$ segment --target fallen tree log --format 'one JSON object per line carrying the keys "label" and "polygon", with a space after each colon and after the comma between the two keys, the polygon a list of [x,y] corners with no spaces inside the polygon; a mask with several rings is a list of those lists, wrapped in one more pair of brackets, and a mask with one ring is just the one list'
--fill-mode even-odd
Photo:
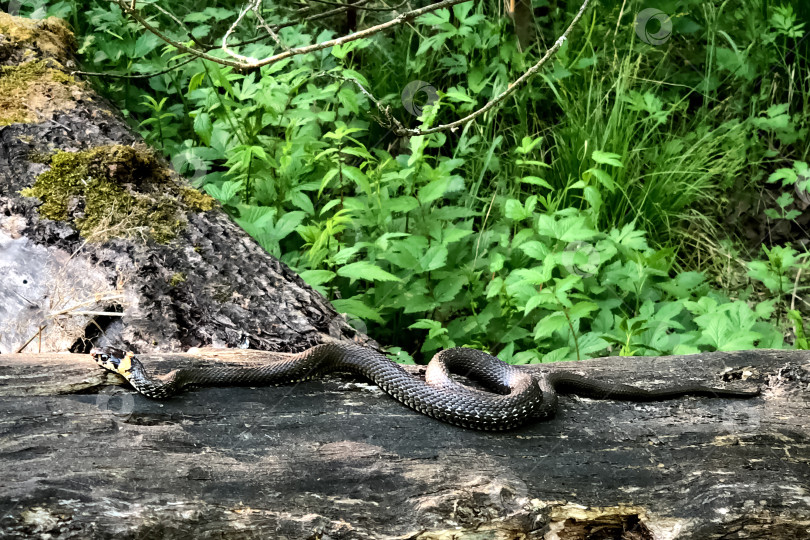
{"label": "fallen tree log", "polygon": [[[334,377],[288,386],[260,388],[212,388],[193,391],[166,401],[152,401],[114,384],[122,382],[96,366],[88,355],[0,355],[0,536],[7,538],[396,538],[431,539],[460,538],[629,539],[810,538],[810,393],[810,354],[803,351],[746,351],[689,356],[612,358],[528,367],[535,370],[572,370],[601,379],[650,387],[694,381],[738,388],[760,385],[763,395],[750,401],[691,398],[644,404],[562,397],[557,418],[505,433],[475,432],[443,424],[403,407],[374,386],[355,379]],[[252,365],[263,360],[256,352],[204,350],[196,354],[140,355],[157,373],[181,366],[220,363]]]}
{"label": "fallen tree log", "polygon": [[187,185],[162,158],[141,144],[115,109],[80,80],[68,74],[74,65],[72,36],[63,21],[53,18],[37,22],[0,13],[0,274],[0,353],[27,352],[89,351],[92,346],[108,344],[141,352],[185,350],[190,347],[211,345],[288,351],[305,349],[319,342],[320,335],[371,343],[365,335],[351,327],[322,296],[307,286],[299,276],[259,246],[208,197]]}

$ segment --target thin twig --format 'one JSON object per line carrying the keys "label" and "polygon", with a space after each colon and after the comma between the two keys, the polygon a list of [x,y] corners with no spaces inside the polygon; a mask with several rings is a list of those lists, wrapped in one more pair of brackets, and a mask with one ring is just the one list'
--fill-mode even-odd
{"label": "thin twig", "polygon": [[[14,352],[18,353],[22,353],[27,346],[38,336],[41,336],[41,331],[48,325],[46,324],[39,327],[38,332],[33,335],[20,347]],[[40,339],[40,350],[41,348],[41,337]]]}
{"label": "thin twig", "polygon": [[71,71],[70,75],[92,76],[105,77],[128,79],[140,79],[149,78],[165,74],[171,71],[186,65],[196,60],[196,57],[192,56],[177,64],[166,68],[157,72],[145,74],[125,74],[105,72],[95,72],[75,71]]}
{"label": "thin twig", "polygon": [[518,88],[524,84],[555,54],[565,41],[570,33],[581,18],[588,5],[590,0],[584,0],[584,1],[577,14],[565,31],[555,43],[552,47],[548,49],[543,57],[527,71],[507,87],[507,89],[477,110],[462,118],[453,122],[424,130],[418,129],[404,129],[396,131],[397,135],[404,136],[416,136],[429,134],[453,129],[469,122],[493,108],[499,103],[514,93]]}
{"label": "thin twig", "polygon": [[116,3],[146,29],[168,44],[183,52],[221,64],[243,70],[250,70],[274,63],[296,55],[306,54],[336,46],[367,37],[416,18],[424,14],[472,0],[447,0],[418,9],[406,12],[384,23],[338,38],[307,46],[294,48],[263,59],[252,60],[228,50],[226,40],[237,24],[245,15],[247,8],[241,12],[239,16],[228,32],[223,40],[223,50],[234,57],[247,59],[242,61],[236,61],[216,57],[188,46],[171,38],[147,21],[138,11],[133,9],[122,0],[116,0]]}

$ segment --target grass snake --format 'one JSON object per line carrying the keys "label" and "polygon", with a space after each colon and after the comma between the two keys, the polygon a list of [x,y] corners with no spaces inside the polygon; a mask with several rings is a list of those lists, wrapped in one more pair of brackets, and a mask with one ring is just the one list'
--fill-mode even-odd
{"label": "grass snake", "polygon": [[[391,396],[412,409],[440,420],[467,428],[486,430],[502,430],[516,427],[529,420],[549,419],[556,414],[558,394],[574,394],[582,397],[643,402],[670,399],[688,395],[727,398],[749,398],[759,395],[759,390],[743,391],[714,388],[693,384],[653,390],[647,390],[628,385],[602,382],[564,371],[536,374],[506,363],[495,357],[478,350],[465,348],[451,348],[437,353],[428,364],[424,380],[411,374],[379,352],[358,345],[341,342],[328,342],[296,354],[267,352],[270,362],[259,367],[220,367],[179,369],[162,376],[151,376],[133,353],[107,347],[94,349],[90,352],[97,363],[106,369],[124,376],[139,393],[151,398],[167,398],[182,392],[188,387],[285,384],[318,377],[331,372],[349,372],[368,378]],[[460,384],[451,377],[450,372],[466,375],[491,391],[481,390]]]}

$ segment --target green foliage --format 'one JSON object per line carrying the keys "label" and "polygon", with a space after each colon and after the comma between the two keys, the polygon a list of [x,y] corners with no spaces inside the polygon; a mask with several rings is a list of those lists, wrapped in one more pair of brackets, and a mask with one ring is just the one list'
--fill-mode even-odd
{"label": "green foliage", "polygon": [[[48,5],[27,0],[35,15],[67,15],[81,34],[81,53],[91,69],[128,74],[174,69],[151,78],[105,80],[104,91],[116,100],[147,140],[171,156],[184,156],[185,171],[267,250],[287,262],[341,311],[370,323],[369,332],[394,347],[404,361],[413,361],[403,350],[431,352],[443,347],[468,345],[488,350],[515,364],[605,355],[671,354],[758,347],[784,347],[782,325],[792,320],[798,347],[807,343],[790,299],[808,273],[807,254],[775,245],[747,265],[750,283],[720,291],[700,268],[682,268],[684,247],[694,238],[694,215],[720,222],[736,191],[761,189],[770,182],[806,195],[810,93],[807,49],[800,45],[806,29],[792,5],[746,0],[739,5],[672,0],[657,6],[672,16],[673,35],[659,47],[642,42],[634,30],[634,16],[646,3],[597,4],[542,74],[497,108],[458,131],[396,140],[371,120],[375,108],[350,80],[359,81],[409,125],[435,126],[468,113],[502,91],[537,59],[537,50],[520,53],[507,20],[496,18],[497,2],[467,3],[420,17],[415,26],[288,59],[245,75],[207,61],[189,61],[123,16],[117,5],[98,0]],[[228,0],[212,7],[179,1],[168,7],[198,41],[224,32],[242,5]],[[412,79],[435,85],[439,99],[416,119],[400,103],[402,87]],[[328,40],[334,32],[298,25],[278,30],[288,47]],[[545,43],[555,40],[577,6],[571,5],[539,23]],[[789,222],[799,217],[795,195],[784,190],[767,216]],[[171,19],[144,3],[150,21],[176,40],[188,42],[190,36]],[[273,46],[256,40],[248,23],[234,37],[250,41],[238,53],[256,58],[271,55]]]}

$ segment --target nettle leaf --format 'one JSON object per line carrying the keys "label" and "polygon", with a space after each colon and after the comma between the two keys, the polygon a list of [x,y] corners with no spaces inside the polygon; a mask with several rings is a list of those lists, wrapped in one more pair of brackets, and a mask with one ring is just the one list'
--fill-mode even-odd
{"label": "nettle leaf", "polygon": [[326,288],[321,285],[328,282],[335,277],[336,273],[326,270],[306,270],[299,273],[300,277],[310,286],[324,296],[328,296]]}
{"label": "nettle leaf", "polygon": [[586,355],[590,356],[605,350],[610,344],[598,334],[593,332],[589,332],[577,337],[577,342],[580,355]]}
{"label": "nettle leaf", "polygon": [[527,255],[537,260],[544,260],[548,257],[550,250],[546,245],[538,241],[527,241],[517,247]]}
{"label": "nettle leaf", "polygon": [[565,217],[559,220],[555,220],[553,216],[546,214],[541,214],[538,218],[536,229],[538,233],[542,235],[551,237],[566,242],[581,241],[594,238],[598,233],[590,228],[587,224],[587,220],[585,216],[575,216]]}
{"label": "nettle leaf", "polygon": [[489,269],[491,273],[496,273],[502,270],[504,266],[505,261],[505,257],[501,252],[495,252],[490,255],[489,262]]}
{"label": "nettle leaf", "polygon": [[605,164],[617,167],[623,167],[623,163],[621,161],[621,156],[617,154],[607,152],[603,152],[598,150],[594,150],[591,157],[596,162],[600,164]]}
{"label": "nettle leaf", "polygon": [[440,304],[432,298],[425,294],[408,294],[403,295],[405,299],[403,311],[405,314],[418,313],[427,313],[437,308]]}
{"label": "nettle leaf", "polygon": [[546,316],[537,323],[534,330],[534,340],[540,340],[549,337],[555,332],[568,326],[568,322],[565,316],[562,312],[556,311]]}
{"label": "nettle leaf", "polygon": [[367,177],[358,167],[344,165],[340,169],[344,176],[345,176],[354,182],[357,186],[361,188],[364,193],[369,196],[371,195],[371,188]]}
{"label": "nettle leaf", "polygon": [[571,307],[568,314],[571,319],[577,319],[587,317],[590,313],[599,309],[596,303],[586,301],[576,303],[573,307]]}
{"label": "nettle leaf", "polygon": [[674,298],[688,298],[694,290],[701,286],[705,282],[706,278],[702,273],[696,272],[684,272],[674,276],[676,277],[667,282],[660,283],[659,287],[668,293]]}
{"label": "nettle leaf", "polygon": [[194,130],[204,144],[209,145],[213,131],[213,125],[210,117],[207,112],[201,111],[196,114],[194,118],[193,127]]}
{"label": "nettle leaf", "polygon": [[551,362],[555,362],[567,360],[571,352],[570,347],[562,347],[549,352],[543,356],[540,362],[544,363]]}
{"label": "nettle leaf", "polygon": [[599,168],[592,168],[582,173],[586,180],[591,176],[592,176],[602,185],[612,193],[615,189],[615,183],[612,178],[610,174],[603,170]]}
{"label": "nettle leaf", "polygon": [[230,201],[243,187],[244,182],[240,180],[238,181],[225,181],[219,186],[212,184],[207,184],[203,186],[206,192],[213,197],[221,202],[226,203]]}
{"label": "nettle leaf", "polygon": [[474,232],[470,229],[450,228],[442,230],[442,244],[447,245],[458,241],[468,236]]}
{"label": "nettle leaf", "polygon": [[442,267],[446,264],[448,253],[447,248],[443,245],[435,245],[430,247],[420,261],[420,268],[425,272],[435,270]]}
{"label": "nettle leaf", "polygon": [[140,58],[145,56],[156,48],[162,43],[161,39],[151,32],[143,32],[138,38],[135,43],[134,52],[133,50],[132,58]]}
{"label": "nettle leaf", "polygon": [[314,287],[329,282],[336,276],[335,272],[320,269],[322,270],[306,270],[299,273],[300,277],[308,284]]}
{"label": "nettle leaf", "polygon": [[385,209],[395,212],[408,212],[418,207],[420,202],[415,197],[409,196],[403,196],[401,197],[393,198],[389,199],[383,203]]}
{"label": "nettle leaf", "polygon": [[443,334],[447,334],[448,330],[442,326],[440,322],[428,319],[420,319],[408,327],[411,329],[425,329],[429,331],[428,336],[429,339],[433,339]]}
{"label": "nettle leaf", "polygon": [[467,278],[462,275],[456,274],[441,280],[434,288],[434,297],[436,301],[444,303],[453,300],[460,290],[467,282]]}
{"label": "nettle leaf", "polygon": [[502,290],[504,283],[503,278],[497,276],[488,283],[486,290],[486,298],[491,299],[499,295]]}
{"label": "nettle leaf", "polygon": [[336,299],[331,302],[332,304],[338,312],[355,316],[361,319],[372,320],[383,325],[384,321],[377,310],[365,304],[362,300],[352,298],[350,299]]}
{"label": "nettle leaf", "polygon": [[365,261],[359,261],[339,268],[337,272],[340,276],[350,278],[351,282],[362,279],[368,281],[400,281],[400,278],[390,273],[375,265]]}
{"label": "nettle leaf", "polygon": [[635,223],[628,223],[620,230],[614,228],[609,232],[608,237],[615,242],[625,247],[639,251],[643,251],[647,249],[648,246],[646,240],[644,230],[635,230]]}
{"label": "nettle leaf", "polygon": [[504,213],[505,217],[517,221],[521,221],[531,216],[531,213],[526,210],[519,200],[515,199],[510,199],[505,202]]}
{"label": "nettle leaf", "polygon": [[442,9],[434,12],[425,14],[417,18],[418,23],[430,26],[441,25],[445,23],[449,23],[450,17],[450,13],[448,9]]}
{"label": "nettle leaf", "polygon": [[309,215],[314,215],[315,211],[312,203],[309,197],[303,192],[299,190],[293,190],[289,195],[289,199],[292,204],[297,207],[305,211]]}
{"label": "nettle leaf", "polygon": [[450,185],[451,179],[450,177],[443,177],[432,181],[426,185],[419,189],[417,197],[422,204],[427,204],[438,199],[444,195]]}
{"label": "nettle leaf", "polygon": [[410,236],[408,233],[390,232],[382,235],[374,242],[374,245],[382,251],[387,251],[391,242],[388,241],[392,239],[405,238]]}

